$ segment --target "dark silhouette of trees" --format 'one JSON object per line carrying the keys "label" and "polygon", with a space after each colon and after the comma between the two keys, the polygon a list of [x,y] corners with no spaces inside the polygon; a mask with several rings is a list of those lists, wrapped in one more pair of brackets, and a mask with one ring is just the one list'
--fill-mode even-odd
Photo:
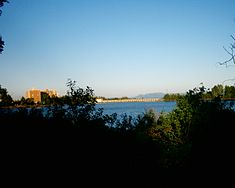
{"label": "dark silhouette of trees", "polygon": [[48,93],[44,92],[41,92],[41,104],[46,105],[50,105],[51,103],[51,98]]}
{"label": "dark silhouette of trees", "polygon": [[235,98],[235,87],[233,86],[225,86],[224,97],[227,98]]}
{"label": "dark silhouette of trees", "polygon": [[96,103],[96,99],[94,95],[94,90],[93,90],[88,86],[84,89],[77,86],[76,87],[77,82],[70,79],[68,79],[67,84],[66,84],[68,88],[69,88],[67,92],[67,96],[70,98],[69,105],[76,106],[83,106],[88,104],[93,105]]}
{"label": "dark silhouette of trees", "polygon": [[[204,100],[209,99],[207,100],[211,100],[218,97],[221,98],[228,100],[234,99],[235,97],[235,86],[226,86],[228,85],[223,86],[222,84],[217,84],[219,85],[215,85],[210,89],[205,90],[202,94],[202,99]],[[175,93],[171,94],[165,94],[163,98],[164,100],[165,101],[176,101],[181,97],[185,95],[186,94],[180,94]],[[235,80],[235,79],[228,79],[231,80]],[[224,80],[227,81],[229,80]]]}
{"label": "dark silhouette of trees", "polygon": [[[4,42],[2,39],[1,35],[0,37],[0,55],[2,53],[4,46],[5,43]],[[5,0],[0,0],[0,9],[4,4],[5,3],[9,3],[9,1]],[[0,17],[2,13],[2,10],[0,10]]]}
{"label": "dark silhouette of trees", "polygon": [[3,42],[1,35],[0,38],[0,55],[2,53],[4,46],[4,40]]}
{"label": "dark silhouette of trees", "polygon": [[[0,0],[0,6],[1,8],[4,4],[5,3],[9,3],[9,1],[5,0]],[[2,13],[2,10],[0,10],[0,17]]]}
{"label": "dark silhouette of trees", "polygon": [[7,89],[6,88],[2,88],[0,84],[0,106],[11,106],[13,103],[13,99],[12,98],[8,93]]}
{"label": "dark silhouette of trees", "polygon": [[31,106],[35,104],[33,98],[27,98],[21,97],[21,99],[19,101],[19,105],[26,106]]}
{"label": "dark silhouette of trees", "polygon": [[164,101],[173,101],[178,100],[176,99],[180,97],[180,94],[176,93],[177,94],[173,94],[175,93],[169,94],[168,93],[163,96]]}
{"label": "dark silhouette of trees", "polygon": [[[0,125],[1,131],[7,139],[14,143],[8,147],[12,152],[15,145],[19,148],[22,156],[21,163],[28,164],[40,164],[35,169],[50,167],[52,172],[63,178],[67,175],[74,177],[78,183],[77,178],[81,172],[85,178],[97,178],[101,181],[124,183],[131,182],[131,186],[141,184],[145,187],[187,187],[195,184],[210,183],[222,181],[222,176],[234,161],[232,157],[234,142],[234,128],[235,114],[234,110],[226,105],[226,101],[221,101],[221,85],[214,86],[210,94],[211,100],[205,100],[204,95],[208,93],[204,86],[189,91],[184,95],[177,96],[177,106],[172,112],[159,114],[151,110],[145,112],[136,119],[130,116],[124,115],[119,120],[115,114],[109,115],[103,114],[103,110],[95,108],[95,99],[93,90],[89,87],[84,89],[77,86],[76,82],[69,79],[67,83],[68,89],[66,96],[54,99],[55,105],[44,107],[17,108],[13,110],[0,108]],[[36,153],[37,157],[33,163],[26,156],[29,152],[33,157],[32,152]],[[228,87],[227,92],[234,93],[234,87]],[[0,90],[6,94],[6,89]],[[10,130],[7,135],[5,129]],[[214,179],[209,179],[211,174]],[[26,155],[22,154],[23,149]],[[22,102],[26,100],[22,98]]]}

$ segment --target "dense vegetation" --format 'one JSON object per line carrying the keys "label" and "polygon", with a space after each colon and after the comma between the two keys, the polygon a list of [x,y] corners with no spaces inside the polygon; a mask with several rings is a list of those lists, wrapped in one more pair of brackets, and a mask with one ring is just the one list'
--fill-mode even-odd
{"label": "dense vegetation", "polygon": [[[233,86],[227,86],[226,84],[225,88],[223,85],[219,84],[217,85],[215,85],[212,89],[208,89],[202,93],[202,99],[208,99],[210,100],[214,98],[219,97],[223,100],[228,100],[235,99],[235,87]],[[168,94],[170,93],[166,94],[165,94],[163,98],[165,102],[166,101],[175,101],[181,96],[185,94],[174,93],[170,94]]]}
{"label": "dense vegetation", "polygon": [[[7,139],[8,149],[29,153],[34,152],[41,160],[36,167],[41,168],[50,161],[51,168],[59,173],[63,173],[62,169],[68,171],[68,165],[80,171],[87,170],[93,175],[98,174],[114,180],[117,176],[122,179],[118,182],[129,180],[133,180],[137,183],[144,183],[145,186],[152,185],[158,185],[159,187],[176,186],[188,186],[188,180],[196,184],[208,179],[208,173],[216,177],[221,174],[219,168],[223,170],[231,166],[233,159],[230,159],[234,142],[233,137],[234,131],[235,113],[230,103],[221,100],[219,95],[211,100],[203,100],[207,90],[203,86],[189,91],[184,95],[177,97],[177,106],[172,112],[165,114],[158,114],[151,110],[139,115],[137,120],[130,116],[124,115],[122,119],[118,119],[116,114],[108,115],[104,115],[102,109],[95,109],[96,100],[92,89],[88,87],[85,90],[77,86],[75,81],[69,80],[67,83],[68,89],[67,95],[63,97],[63,102],[59,102],[45,108],[39,107],[34,107],[30,108],[20,107],[12,109],[5,108],[1,108],[0,119],[2,137]],[[5,89],[1,88],[1,99],[5,99],[12,100]],[[68,173],[71,176],[76,174]],[[195,176],[196,172],[200,174]]]}

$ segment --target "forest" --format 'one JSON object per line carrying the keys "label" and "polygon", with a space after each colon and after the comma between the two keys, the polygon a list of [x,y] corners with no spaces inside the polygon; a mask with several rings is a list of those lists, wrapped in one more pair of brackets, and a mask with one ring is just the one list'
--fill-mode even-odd
{"label": "forest", "polygon": [[[202,98],[210,100],[214,98],[219,97],[223,100],[234,100],[235,98],[235,88],[234,86],[230,86],[226,85],[224,86],[220,84],[213,86],[211,89],[207,89],[203,94]],[[169,94],[165,94],[163,98],[165,102],[166,101],[174,101],[183,94],[176,93],[173,93]]]}
{"label": "forest", "polygon": [[[96,102],[94,92],[90,87],[84,89],[77,86],[77,81],[67,80],[68,91],[63,103],[57,103],[44,107],[31,106],[31,107],[0,108],[0,121],[1,137],[3,145],[7,151],[21,152],[18,160],[23,160],[26,164],[33,160],[39,160],[35,168],[41,168],[49,162],[54,173],[63,173],[62,169],[68,170],[68,166],[85,171],[89,169],[93,173],[104,176],[114,181],[117,176],[110,177],[110,173],[124,177],[119,182],[143,183],[146,187],[154,185],[160,187],[187,186],[190,179],[191,185],[204,183],[221,182],[221,179],[213,179],[223,174],[225,170],[232,168],[233,158],[234,128],[235,114],[233,105],[230,101],[222,100],[219,95],[208,100],[203,99],[208,90],[203,87],[191,89],[184,95],[177,97],[177,106],[173,111],[166,114],[158,114],[152,110],[139,115],[137,119],[125,114],[122,119],[118,119],[116,114],[108,115],[103,115],[103,109],[95,109]],[[1,102],[5,102],[4,100],[10,98],[5,88],[1,88]],[[7,159],[11,158],[12,164],[17,165],[13,160],[15,156],[5,152]],[[26,160],[22,152],[35,154]],[[211,178],[207,177],[209,173]]]}

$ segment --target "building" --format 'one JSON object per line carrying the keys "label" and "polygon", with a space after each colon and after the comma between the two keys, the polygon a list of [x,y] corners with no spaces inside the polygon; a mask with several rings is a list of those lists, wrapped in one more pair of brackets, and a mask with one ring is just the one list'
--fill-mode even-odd
{"label": "building", "polygon": [[33,99],[35,103],[42,102],[42,99],[45,98],[45,94],[46,95],[50,97],[57,97],[58,95],[57,91],[55,90],[47,90],[49,89],[43,90],[36,89],[33,89],[26,91],[26,98],[31,98]]}
{"label": "building", "polygon": [[103,98],[96,98],[96,102],[98,103],[102,103],[103,102]]}
{"label": "building", "polygon": [[37,89],[30,89],[32,90],[28,90],[26,93],[26,98],[32,98],[33,99],[35,103],[41,102],[41,91]]}

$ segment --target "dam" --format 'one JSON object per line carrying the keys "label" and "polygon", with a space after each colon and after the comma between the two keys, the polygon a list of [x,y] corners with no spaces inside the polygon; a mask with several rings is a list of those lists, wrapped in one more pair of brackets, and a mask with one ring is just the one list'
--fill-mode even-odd
{"label": "dam", "polygon": [[160,98],[137,98],[121,99],[102,99],[98,98],[97,100],[96,98],[97,103],[115,103],[120,102],[118,103],[123,102],[159,102],[164,100]]}

